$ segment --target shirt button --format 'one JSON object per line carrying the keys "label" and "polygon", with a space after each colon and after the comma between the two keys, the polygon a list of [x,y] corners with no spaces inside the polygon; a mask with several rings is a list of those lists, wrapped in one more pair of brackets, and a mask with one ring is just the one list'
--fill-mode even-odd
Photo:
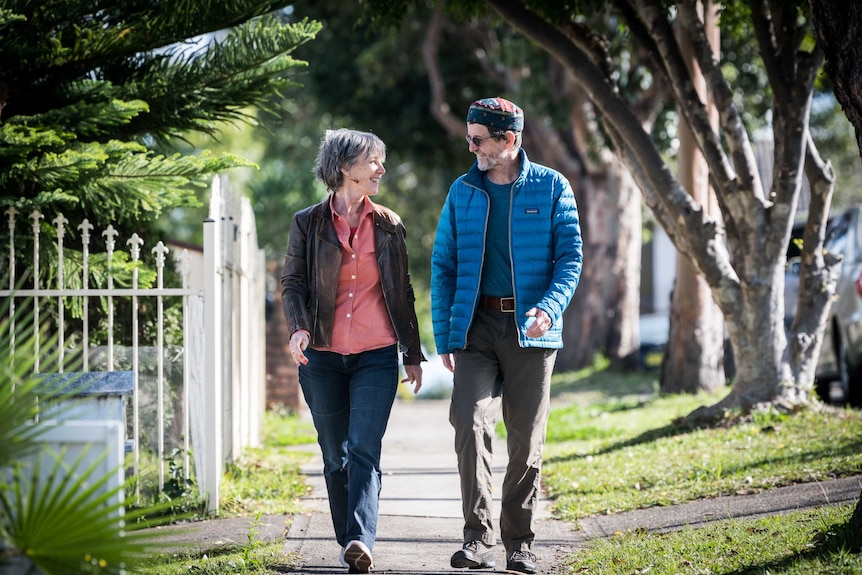
{"label": "shirt button", "polygon": [[352,258],[356,258],[356,254],[352,254],[351,257]]}
{"label": "shirt button", "polygon": [[348,295],[351,299],[352,298],[354,294],[353,293],[349,293]]}
{"label": "shirt button", "polygon": [[346,317],[349,318],[350,318],[352,314],[350,313],[348,313]]}
{"label": "shirt button", "polygon": [[355,275],[351,275],[351,279],[356,279],[356,275],[354,274]]}

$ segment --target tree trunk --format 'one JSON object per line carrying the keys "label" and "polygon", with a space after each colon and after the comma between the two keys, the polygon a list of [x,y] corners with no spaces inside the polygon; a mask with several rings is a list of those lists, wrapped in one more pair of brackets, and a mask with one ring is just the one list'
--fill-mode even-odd
{"label": "tree trunk", "polygon": [[[809,0],[819,44],[823,47],[828,74],[833,82],[836,97],[854,128],[860,155],[862,155],[862,80],[862,47],[859,42],[862,32],[862,6],[858,3],[830,0]],[[862,493],[851,518],[851,526],[857,531],[862,531]]]}
{"label": "tree trunk", "polygon": [[747,410],[763,405],[770,405],[786,411],[793,411],[807,404],[811,385],[805,386],[791,376],[789,365],[783,358],[786,342],[783,314],[775,313],[776,307],[783,298],[783,267],[775,266],[772,271],[764,270],[762,275],[751,278],[756,285],[744,293],[727,325],[736,361],[737,373],[729,394],[717,404],[699,408],[688,416],[691,422],[711,421],[736,408]]}
{"label": "tree trunk", "polygon": [[638,329],[642,220],[640,194],[629,174],[616,159],[605,165],[605,170],[601,177],[594,173],[580,188],[579,210],[584,242],[584,265],[578,289],[572,302],[565,314],[564,333],[565,347],[558,353],[556,367],[560,371],[578,369],[592,364],[597,353],[606,353],[615,367],[632,367],[636,364],[639,345]]}
{"label": "tree trunk", "polygon": [[858,147],[862,155],[862,45],[859,41],[862,36],[862,5],[858,2],[847,2],[843,0],[809,0],[815,29],[819,44],[823,47],[827,71],[834,85],[835,96],[855,130]]}
{"label": "tree trunk", "polygon": [[[724,326],[723,317],[705,280],[685,258],[677,258],[677,270],[672,298],[667,349],[662,363],[660,386],[662,393],[696,393],[700,390],[716,390],[725,385],[724,357]],[[687,121],[683,118],[679,124],[678,178],[681,185],[714,217],[721,218],[714,192],[710,188],[707,165]],[[718,117],[715,106],[710,104],[703,76],[692,54],[692,47],[685,34],[677,34],[682,54],[686,59],[693,83],[699,95],[708,105],[713,126],[717,126]],[[706,28],[711,30],[709,41],[715,54],[718,49],[717,5],[706,3]]]}

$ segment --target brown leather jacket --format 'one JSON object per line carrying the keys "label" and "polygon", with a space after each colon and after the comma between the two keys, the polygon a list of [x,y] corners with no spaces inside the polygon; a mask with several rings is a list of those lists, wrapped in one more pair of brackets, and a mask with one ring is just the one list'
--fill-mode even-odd
{"label": "brown leather jacket", "polygon": [[[282,297],[284,314],[291,334],[300,329],[310,332],[310,347],[328,347],[331,343],[338,278],[342,257],[342,248],[332,221],[329,196],[324,201],[295,213],[291,226],[282,279]],[[426,360],[421,350],[417,318],[414,305],[415,298],[408,270],[408,258],[405,239],[405,229],[398,215],[390,209],[374,204],[374,238],[380,277],[386,306],[399,343],[404,365],[417,365]]]}

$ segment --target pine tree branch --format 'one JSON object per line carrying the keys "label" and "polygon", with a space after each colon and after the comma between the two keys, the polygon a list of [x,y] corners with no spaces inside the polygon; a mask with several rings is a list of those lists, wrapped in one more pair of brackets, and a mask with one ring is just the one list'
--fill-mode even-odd
{"label": "pine tree branch", "polygon": [[136,119],[129,126],[130,134],[149,132],[164,136],[176,136],[186,129],[214,133],[216,123],[247,120],[243,110],[251,106],[266,107],[273,96],[296,84],[285,77],[288,72],[307,64],[288,56],[296,47],[312,39],[320,28],[320,24],[304,21],[286,26],[271,18],[264,18],[238,27],[221,40],[213,43],[204,50],[171,52],[170,57],[157,60],[138,77],[118,90],[120,99],[135,97],[150,103],[151,113]]}

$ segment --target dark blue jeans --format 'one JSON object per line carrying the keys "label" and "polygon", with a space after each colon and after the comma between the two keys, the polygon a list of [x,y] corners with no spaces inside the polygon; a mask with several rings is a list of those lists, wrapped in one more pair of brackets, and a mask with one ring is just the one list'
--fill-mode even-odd
{"label": "dark blue jeans", "polygon": [[382,442],[398,386],[398,364],[397,345],[352,355],[306,349],[308,364],[299,366],[299,382],[312,415],[324,461],[324,473],[333,525],[337,541],[341,547],[353,540],[359,540],[372,550],[376,537],[381,481],[380,463]]}

